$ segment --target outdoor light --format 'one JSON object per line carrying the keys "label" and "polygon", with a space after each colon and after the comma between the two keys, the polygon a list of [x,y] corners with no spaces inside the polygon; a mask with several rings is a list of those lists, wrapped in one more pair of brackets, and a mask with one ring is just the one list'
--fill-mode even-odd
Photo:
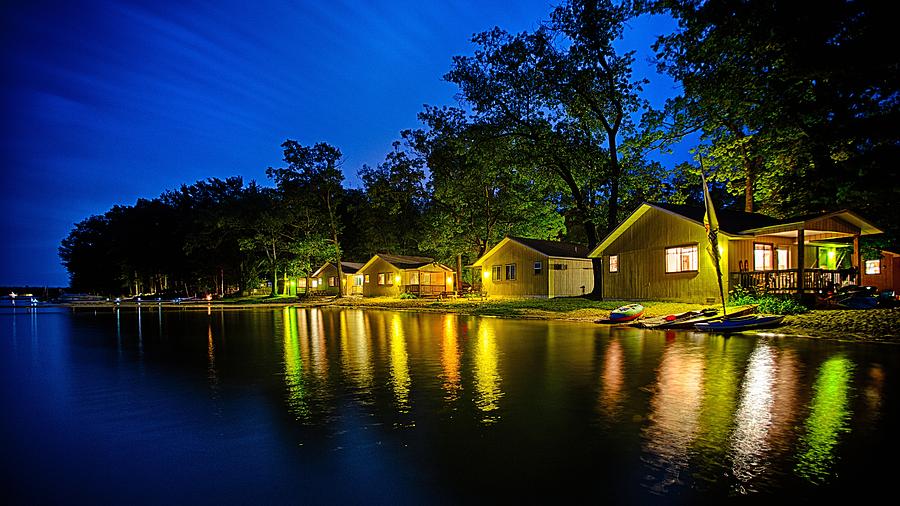
{"label": "outdoor light", "polygon": [[396,275],[395,277],[395,281],[398,283],[402,282],[401,281],[401,277],[400,275]]}
{"label": "outdoor light", "polygon": [[452,283],[453,281],[453,280],[452,276],[447,276],[446,281],[448,283]]}
{"label": "outdoor light", "polygon": [[490,278],[490,272],[486,271],[483,272],[483,277],[486,279]]}

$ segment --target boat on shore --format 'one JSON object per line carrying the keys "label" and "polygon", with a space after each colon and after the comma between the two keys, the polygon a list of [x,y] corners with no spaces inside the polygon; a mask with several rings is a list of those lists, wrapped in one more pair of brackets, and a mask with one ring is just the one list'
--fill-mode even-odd
{"label": "boat on shore", "polygon": [[686,321],[704,317],[711,317],[717,315],[719,310],[712,308],[707,308],[700,310],[694,310],[673,314],[642,319],[633,323],[633,326],[640,328],[657,329],[667,329]]}
{"label": "boat on shore", "polygon": [[783,321],[785,315],[748,315],[722,319],[717,321],[700,322],[694,325],[695,329],[700,331],[715,332],[736,332],[753,329],[777,326]]}
{"label": "boat on shore", "polygon": [[609,321],[613,323],[623,323],[633,321],[643,315],[645,308],[643,305],[635,303],[636,304],[631,304],[614,309],[610,314]]}

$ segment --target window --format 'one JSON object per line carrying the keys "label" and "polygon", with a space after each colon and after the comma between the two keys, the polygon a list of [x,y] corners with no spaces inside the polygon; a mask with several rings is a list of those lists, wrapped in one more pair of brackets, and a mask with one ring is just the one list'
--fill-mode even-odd
{"label": "window", "polygon": [[316,278],[312,278],[311,281],[311,286],[312,288],[316,288],[318,286],[319,282]]}
{"label": "window", "polygon": [[555,263],[556,264],[552,264],[552,269],[555,270],[567,270],[567,264]]}
{"label": "window", "polygon": [[758,271],[765,270],[773,270],[774,268],[773,262],[774,252],[774,248],[772,244],[754,243],[754,270]]}
{"label": "window", "polygon": [[361,275],[357,275],[355,276],[354,277],[354,286],[362,286],[363,282],[363,276]]}
{"label": "window", "polygon": [[336,287],[337,285],[337,277],[333,276],[332,276],[328,278],[328,283],[329,287]]}
{"label": "window", "polygon": [[[391,287],[394,283],[394,276],[389,272],[385,273],[382,273],[385,279],[385,284]],[[399,284],[399,280],[397,280],[398,282]]]}
{"label": "window", "polygon": [[378,276],[378,280],[377,284],[380,285],[384,285],[386,284],[385,277],[386,279],[385,273],[379,273]]}
{"label": "window", "polygon": [[492,266],[492,280],[495,281],[500,281],[501,279],[502,266],[500,265],[496,265]]}
{"label": "window", "polygon": [[880,260],[865,260],[865,274],[880,274]]}
{"label": "window", "polygon": [[785,249],[776,249],[777,257],[777,266],[778,270],[785,270],[790,268],[789,254],[789,250]]}
{"label": "window", "polygon": [[[433,282],[433,277],[434,279],[433,273],[427,272],[423,272],[422,275],[422,284],[427,285],[431,285]],[[436,283],[434,284],[438,284],[440,283]]]}
{"label": "window", "polygon": [[506,264],[505,269],[505,279],[508,280],[515,280],[516,278],[516,264]]}
{"label": "window", "polygon": [[688,272],[698,270],[698,249],[697,245],[692,245],[688,246],[682,246],[666,248],[666,273]]}
{"label": "window", "polygon": [[371,275],[367,274],[365,275],[364,276],[364,280],[365,284],[369,284],[371,280],[370,281],[370,276]]}
{"label": "window", "polygon": [[611,255],[609,258],[609,271],[610,273],[614,273],[618,272],[618,255]]}
{"label": "window", "polygon": [[414,285],[418,285],[419,283],[419,271],[409,272],[409,283],[407,284]]}
{"label": "window", "polygon": [[542,273],[542,262],[538,261],[536,261],[533,266],[534,270],[534,275],[541,275]]}

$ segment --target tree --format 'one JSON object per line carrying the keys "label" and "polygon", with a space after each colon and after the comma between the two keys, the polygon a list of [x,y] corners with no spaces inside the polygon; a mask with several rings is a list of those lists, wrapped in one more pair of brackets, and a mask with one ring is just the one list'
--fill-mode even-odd
{"label": "tree", "polygon": [[282,145],[284,155],[283,159],[287,166],[282,168],[267,168],[267,175],[275,181],[279,190],[283,195],[288,209],[293,209],[293,213],[303,217],[307,226],[305,233],[314,235],[316,226],[324,226],[334,247],[335,261],[338,271],[338,295],[343,296],[342,282],[344,278],[341,263],[341,252],[339,236],[341,231],[341,221],[338,211],[343,192],[342,184],[343,176],[340,167],[342,155],[339,149],[326,143],[318,143],[313,146],[304,146],[292,140],[286,140]]}

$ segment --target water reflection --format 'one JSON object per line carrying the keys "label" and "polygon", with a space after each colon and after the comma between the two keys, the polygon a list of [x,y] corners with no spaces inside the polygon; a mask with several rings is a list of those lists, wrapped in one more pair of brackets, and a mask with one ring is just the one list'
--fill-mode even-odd
{"label": "water reflection", "polygon": [[373,371],[371,363],[369,338],[367,334],[364,311],[344,311],[340,313],[340,330],[342,369],[343,374],[354,384],[360,394],[370,394],[373,384]]}
{"label": "water reflection", "polygon": [[473,352],[475,395],[475,405],[482,415],[481,421],[486,424],[492,424],[500,420],[499,403],[503,395],[501,388],[501,378],[499,372],[499,356],[495,326],[495,322],[489,319],[485,319],[479,322],[477,333],[477,339]]}
{"label": "water reflection", "polygon": [[303,373],[303,367],[298,328],[297,309],[285,307],[283,311],[283,342],[284,364],[284,379],[287,390],[287,404],[290,411],[300,420],[308,420],[311,411],[308,400],[307,389]]}
{"label": "water reflection", "polygon": [[602,367],[600,401],[601,410],[608,418],[613,419],[617,418],[621,408],[622,396],[622,391],[624,380],[624,355],[620,339],[614,339],[608,343]]}
{"label": "water reflection", "polygon": [[445,393],[444,397],[447,402],[453,402],[458,399],[461,389],[460,362],[460,353],[458,341],[458,334],[462,329],[460,328],[457,315],[447,314],[443,316],[443,335],[441,343],[441,353],[440,357],[442,372],[442,387]]}
{"label": "water reflection", "polygon": [[733,463],[734,476],[741,482],[740,492],[748,492],[747,483],[765,470],[768,463],[767,454],[769,450],[767,440],[768,433],[772,424],[774,395],[773,386],[775,378],[775,363],[773,350],[767,342],[761,341],[751,355],[742,388],[740,403],[735,414],[736,426],[732,437]]}
{"label": "water reflection", "polygon": [[849,383],[851,379],[853,366],[850,360],[844,356],[839,355],[828,359],[820,367],[813,390],[813,398],[811,402],[811,411],[805,423],[805,432],[800,441],[801,451],[795,470],[797,474],[814,483],[821,483],[828,480],[835,458],[835,449],[842,433],[849,431]]}
{"label": "water reflection", "polygon": [[665,493],[674,485],[683,484],[681,473],[688,465],[691,445],[698,432],[704,370],[702,356],[694,353],[684,343],[676,342],[667,345],[657,372],[657,378],[650,403],[649,424],[643,431],[645,461],[654,474],[646,478],[651,481],[648,485],[651,490],[658,493]]}
{"label": "water reflection", "polygon": [[404,333],[400,314],[395,314],[391,317],[390,326],[390,362],[391,382],[393,389],[397,406],[400,413],[408,413],[410,405],[409,394],[411,381],[409,371],[406,338]]}

